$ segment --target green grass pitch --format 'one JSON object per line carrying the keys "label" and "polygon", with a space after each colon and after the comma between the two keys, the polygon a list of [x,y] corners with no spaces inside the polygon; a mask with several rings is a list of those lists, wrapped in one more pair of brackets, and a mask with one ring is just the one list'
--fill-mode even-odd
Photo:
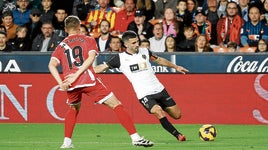
{"label": "green grass pitch", "polygon": [[[268,125],[214,125],[216,128],[218,133],[215,141],[207,142],[201,141],[198,136],[198,130],[201,125],[181,125],[177,124],[174,126],[187,136],[187,141],[185,142],[178,143],[176,139],[169,134],[162,128],[160,124],[136,124],[137,129],[140,134],[146,138],[151,140],[156,144],[152,147],[147,148],[141,147],[136,147],[131,145],[131,141],[126,131],[118,124],[77,124],[73,136],[73,143],[76,150],[141,150],[145,149],[160,150],[170,150],[174,149],[189,150],[268,150]],[[63,124],[0,124],[0,150],[54,150],[59,148],[63,141]]]}

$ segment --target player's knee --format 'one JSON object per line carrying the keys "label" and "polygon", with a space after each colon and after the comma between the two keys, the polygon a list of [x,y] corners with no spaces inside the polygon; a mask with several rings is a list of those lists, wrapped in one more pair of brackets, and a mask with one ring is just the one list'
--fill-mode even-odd
{"label": "player's knee", "polygon": [[176,113],[171,117],[175,119],[176,119],[176,120],[181,118],[181,112],[180,111]]}
{"label": "player's knee", "polygon": [[165,116],[164,113],[163,109],[158,105],[154,105],[156,106],[153,106],[152,110],[151,108],[151,113],[155,115],[157,118],[161,118],[161,117]]}

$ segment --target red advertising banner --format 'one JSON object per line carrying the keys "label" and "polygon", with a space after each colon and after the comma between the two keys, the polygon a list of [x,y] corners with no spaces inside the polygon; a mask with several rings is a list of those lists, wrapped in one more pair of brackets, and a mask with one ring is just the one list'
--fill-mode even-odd
{"label": "red advertising banner", "polygon": [[[176,101],[182,112],[182,118],[178,120],[169,119],[174,123],[189,124],[202,124],[206,123],[217,124],[268,124],[268,75],[256,74],[190,74],[186,75],[178,74],[157,74],[158,78],[164,85],[170,94]],[[65,104],[66,98],[65,92],[58,91],[56,83],[50,74],[0,74],[0,123],[58,123],[63,122],[65,113],[69,107]],[[100,74],[100,76],[106,84],[122,102],[132,117],[135,123],[158,123],[158,120],[151,115],[140,105],[130,84],[126,78],[121,74]],[[81,110],[78,119],[78,123],[118,123],[116,116],[111,109],[103,105],[95,104],[88,96],[84,95]]]}

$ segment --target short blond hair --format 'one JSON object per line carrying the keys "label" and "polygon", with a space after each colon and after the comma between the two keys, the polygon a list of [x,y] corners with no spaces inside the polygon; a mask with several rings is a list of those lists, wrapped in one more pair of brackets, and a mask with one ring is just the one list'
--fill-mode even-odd
{"label": "short blond hair", "polygon": [[72,15],[69,16],[64,20],[65,28],[69,29],[74,28],[78,28],[79,27],[81,23],[80,19],[76,16]]}

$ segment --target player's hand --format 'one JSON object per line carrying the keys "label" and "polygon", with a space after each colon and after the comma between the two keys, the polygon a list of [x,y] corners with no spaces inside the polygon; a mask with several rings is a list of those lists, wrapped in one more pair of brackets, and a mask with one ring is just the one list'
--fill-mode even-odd
{"label": "player's hand", "polygon": [[69,89],[69,85],[63,82],[59,85],[60,89],[60,90],[67,91]]}
{"label": "player's hand", "polygon": [[177,66],[176,69],[177,71],[182,73],[185,74],[190,71],[185,68],[181,66]]}
{"label": "player's hand", "polygon": [[77,74],[70,74],[66,76],[65,75],[65,80],[62,82],[65,83],[70,86],[71,86],[74,81],[75,83],[75,79],[76,80],[78,76],[75,75]]}

